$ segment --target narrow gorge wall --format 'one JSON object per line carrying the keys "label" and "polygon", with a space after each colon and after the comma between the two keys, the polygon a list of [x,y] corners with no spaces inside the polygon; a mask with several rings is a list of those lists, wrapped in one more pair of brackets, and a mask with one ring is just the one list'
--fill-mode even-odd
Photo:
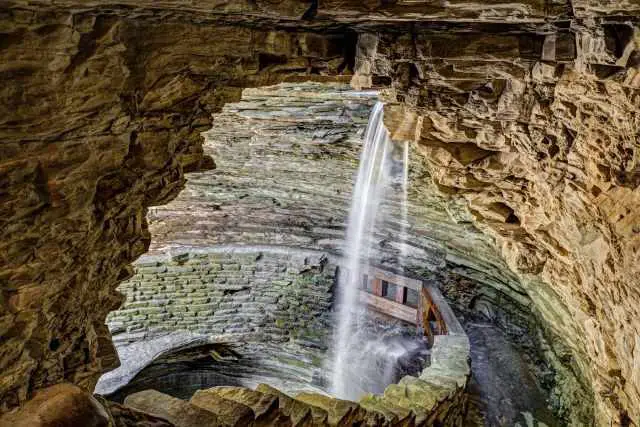
{"label": "narrow gorge wall", "polygon": [[[536,312],[546,323],[549,334],[562,337],[571,352],[570,365],[595,392],[597,418],[625,423],[638,423],[640,403],[640,318],[637,289],[640,239],[638,231],[638,136],[639,132],[638,29],[627,17],[578,22],[550,34],[531,34],[514,27],[500,33],[488,35],[478,28],[463,35],[442,35],[429,29],[419,30],[411,35],[371,35],[361,38],[364,59],[359,65],[362,74],[357,81],[371,81],[386,76],[395,81],[387,94],[389,101],[405,103],[392,109],[414,110],[420,150],[440,191],[465,203],[477,227],[494,237],[511,269],[518,274]],[[403,123],[390,121],[392,129]]]}
{"label": "narrow gorge wall", "polygon": [[[0,12],[0,72],[5,83],[0,91],[0,242],[0,337],[0,407],[3,411],[27,400],[35,389],[66,380],[91,389],[100,373],[118,363],[103,319],[123,301],[114,288],[134,273],[130,263],[147,250],[150,236],[145,216],[148,206],[163,204],[176,196],[184,184],[184,172],[214,166],[203,154],[200,133],[211,126],[211,113],[240,97],[241,88],[300,78],[325,80],[349,74],[356,57],[358,76],[353,82],[391,87],[387,99],[413,109],[421,119],[419,144],[426,155],[424,166],[441,195],[455,198],[454,217],[474,223],[500,245],[503,259],[475,255],[475,248],[487,240],[474,232],[457,233],[456,239],[432,235],[433,241],[460,242],[457,251],[443,251],[446,262],[468,275],[477,275],[526,300],[572,351],[568,361],[594,391],[598,425],[638,425],[640,417],[640,314],[638,310],[638,140],[638,3],[585,0],[548,2],[444,3],[327,1],[235,2],[202,1],[196,5],[181,0],[101,2],[12,0],[3,3]],[[507,263],[516,274],[501,270]]]}
{"label": "narrow gorge wall", "polygon": [[120,285],[119,289],[126,297],[123,306],[109,315],[107,322],[116,343],[139,341],[173,331],[189,331],[212,336],[222,342],[258,341],[271,343],[300,340],[315,342],[319,346],[326,345],[326,333],[331,330],[328,313],[332,303],[332,292],[337,270],[322,253],[291,251],[269,251],[211,248],[207,250],[189,252],[162,259],[147,256],[136,263],[134,277]]}

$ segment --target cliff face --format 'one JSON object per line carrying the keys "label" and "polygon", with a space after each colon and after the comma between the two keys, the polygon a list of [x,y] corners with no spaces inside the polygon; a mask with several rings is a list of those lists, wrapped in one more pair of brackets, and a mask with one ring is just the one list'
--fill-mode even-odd
{"label": "cliff face", "polygon": [[0,395],[3,409],[26,399],[30,391],[65,379],[91,389],[101,372],[118,364],[103,318],[123,301],[114,288],[133,273],[130,263],[147,250],[150,239],[146,218],[146,207],[165,203],[177,195],[184,185],[184,172],[213,166],[211,159],[203,156],[200,133],[211,127],[211,114],[229,100],[237,100],[243,87],[267,84],[299,73],[313,79],[344,66],[344,35],[305,33],[203,23],[193,14],[160,10],[134,11],[124,8],[85,9],[76,11],[42,7],[22,8],[16,5],[2,10],[0,59],[3,84],[1,91],[0,201],[1,283],[0,333],[2,337]]}
{"label": "cliff face", "polygon": [[4,1],[0,13],[0,72],[4,83],[0,91],[0,284],[2,291],[0,310],[0,409],[16,405],[42,386],[66,380],[91,389],[100,373],[118,363],[103,319],[122,302],[114,287],[132,274],[130,263],[149,248],[146,208],[174,198],[184,185],[184,172],[214,166],[203,154],[200,133],[210,127],[212,114],[228,101],[238,101],[241,88],[300,78],[321,80],[349,72],[357,56],[357,83],[390,86],[387,98],[415,111],[426,163],[441,192],[465,203],[479,228],[493,236],[551,331],[565,338],[574,355],[571,361],[595,388],[599,424],[638,424],[640,403],[640,316],[638,312],[638,208],[640,204],[638,158],[639,58],[637,25],[640,5],[635,1],[511,2],[449,2],[445,3],[326,1],[235,2],[125,1],[116,2],[42,1]]}
{"label": "cliff face", "polygon": [[[640,94],[637,28],[623,20],[573,23],[567,30],[536,36],[515,29],[501,34],[486,34],[478,29],[453,36],[425,28],[408,35],[368,35],[360,46],[366,59],[358,64],[362,74],[355,80],[360,83],[388,77],[394,80],[386,97],[392,102],[405,102],[418,112],[417,139],[436,185],[452,198],[464,200],[478,227],[494,238],[511,269],[520,275],[522,286],[533,300],[536,311],[554,333],[564,338],[573,354],[570,362],[594,389],[598,419],[616,419],[618,410],[626,422],[638,422],[640,403],[640,321],[638,295],[640,230],[638,217],[640,176],[638,147]],[[404,125],[399,115],[390,115],[389,126],[396,129]]]}

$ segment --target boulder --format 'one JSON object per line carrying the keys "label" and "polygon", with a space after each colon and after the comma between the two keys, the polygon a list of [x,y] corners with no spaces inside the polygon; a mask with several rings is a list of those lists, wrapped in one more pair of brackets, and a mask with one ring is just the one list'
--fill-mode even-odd
{"label": "boulder", "polygon": [[38,391],[33,398],[17,410],[6,414],[0,419],[0,426],[14,427],[108,427],[110,423],[108,412],[90,393],[72,384],[62,383]]}
{"label": "boulder", "polygon": [[125,400],[126,405],[134,408],[168,420],[177,427],[221,427],[226,425],[215,414],[200,407],[191,404],[185,401],[154,390],[146,390],[128,396]]}

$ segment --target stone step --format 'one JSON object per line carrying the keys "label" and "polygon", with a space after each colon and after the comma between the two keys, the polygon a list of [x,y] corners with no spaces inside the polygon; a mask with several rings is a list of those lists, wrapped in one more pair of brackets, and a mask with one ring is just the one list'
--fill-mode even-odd
{"label": "stone step", "polygon": [[416,416],[415,422],[416,426],[423,425],[428,416],[438,402],[445,398],[451,390],[449,388],[427,382],[411,376],[405,376],[396,384],[389,385],[385,390],[383,396],[384,400],[397,406],[405,408],[414,412]]}
{"label": "stone step", "polygon": [[377,412],[383,414],[387,423],[392,427],[415,427],[415,415],[411,410],[394,404],[394,403],[384,399],[384,397],[372,394],[368,394],[360,399],[359,403],[365,410]]}
{"label": "stone step", "polygon": [[229,399],[221,397],[216,393],[214,389],[208,389],[206,390],[199,390],[190,398],[190,403],[196,406],[216,414],[219,420],[227,427],[242,427],[253,426],[255,415],[252,409],[248,406]]}
{"label": "stone step", "polygon": [[279,409],[279,397],[272,395],[263,393],[243,387],[229,386],[221,386],[206,390],[210,393],[216,394],[222,398],[234,401],[247,406],[253,410],[255,416],[254,427],[292,427],[291,419]]}
{"label": "stone step", "polygon": [[213,413],[183,400],[174,397],[154,390],[144,390],[127,396],[124,402],[127,406],[138,410],[167,420],[177,427],[225,427],[225,424]]}
{"label": "stone step", "polygon": [[[324,419],[318,418],[314,419],[312,411],[312,406],[292,398],[279,390],[266,384],[259,384],[256,389],[259,392],[269,395],[277,396],[279,401],[279,409],[285,414],[290,417],[293,427],[323,427],[327,425],[326,420],[326,412]],[[316,417],[319,417],[320,413],[316,407]]]}
{"label": "stone step", "polygon": [[384,416],[376,412],[369,412],[360,407],[360,405],[355,402],[344,400],[334,398],[323,394],[310,392],[303,392],[296,395],[296,400],[321,408],[327,412],[328,416],[328,422],[329,426],[344,427],[356,425],[377,426],[384,425]]}

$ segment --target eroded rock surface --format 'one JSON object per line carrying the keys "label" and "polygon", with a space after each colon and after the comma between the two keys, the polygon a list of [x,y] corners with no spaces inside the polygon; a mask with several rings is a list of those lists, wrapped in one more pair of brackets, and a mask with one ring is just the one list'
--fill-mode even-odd
{"label": "eroded rock surface", "polygon": [[[638,230],[638,153],[639,109],[637,27],[621,19],[605,19],[594,22],[573,23],[569,30],[558,29],[550,34],[529,34],[518,31],[487,35],[476,30],[463,35],[435,34],[433,30],[419,31],[411,35],[371,35],[361,46],[369,58],[359,64],[365,75],[390,76],[394,81],[387,97],[414,107],[421,119],[417,121],[420,147],[437,186],[452,198],[464,200],[476,226],[495,238],[504,259],[521,278],[521,283],[550,331],[562,338],[570,350],[570,365],[594,391],[597,419],[624,423],[638,422],[640,405],[639,358],[638,268],[640,237]],[[390,127],[403,125],[398,121]]]}
{"label": "eroded rock surface", "polygon": [[[115,286],[132,274],[131,262],[147,250],[150,238],[146,218],[146,207],[165,203],[177,195],[184,185],[184,172],[213,166],[211,159],[203,156],[200,133],[211,127],[211,114],[230,100],[237,100],[243,87],[270,83],[294,74],[316,78],[346,69],[344,32],[320,34],[202,22],[195,11],[131,10],[124,7],[75,3],[80,9],[69,10],[43,2],[28,5],[12,2],[3,5],[0,26],[2,34],[1,69],[5,84],[1,90],[0,155],[0,221],[2,302],[0,316],[1,351],[0,406],[5,409],[25,400],[34,389],[65,380],[93,389],[99,374],[118,365],[104,318],[123,301]],[[274,8],[275,15],[297,14],[298,7]]]}
{"label": "eroded rock surface", "polygon": [[97,2],[5,1],[0,12],[0,70],[4,84],[0,92],[0,222],[2,303],[0,307],[0,409],[5,410],[27,400],[34,390],[65,380],[91,389],[100,373],[118,364],[103,319],[122,302],[115,286],[132,274],[130,263],[149,247],[149,234],[145,214],[148,206],[166,203],[184,186],[184,172],[214,166],[203,155],[199,133],[211,126],[210,114],[230,100],[238,100],[241,87],[267,84],[300,75],[320,79],[348,71],[358,55],[358,84],[392,85],[387,98],[413,108],[421,118],[420,144],[439,190],[468,205],[474,224],[493,237],[551,335],[562,337],[572,356],[562,363],[573,367],[594,395],[597,424],[640,425],[640,316],[638,312],[638,184],[638,3],[634,1],[513,2],[483,3],[453,1],[439,4],[408,2],[219,1]]}

